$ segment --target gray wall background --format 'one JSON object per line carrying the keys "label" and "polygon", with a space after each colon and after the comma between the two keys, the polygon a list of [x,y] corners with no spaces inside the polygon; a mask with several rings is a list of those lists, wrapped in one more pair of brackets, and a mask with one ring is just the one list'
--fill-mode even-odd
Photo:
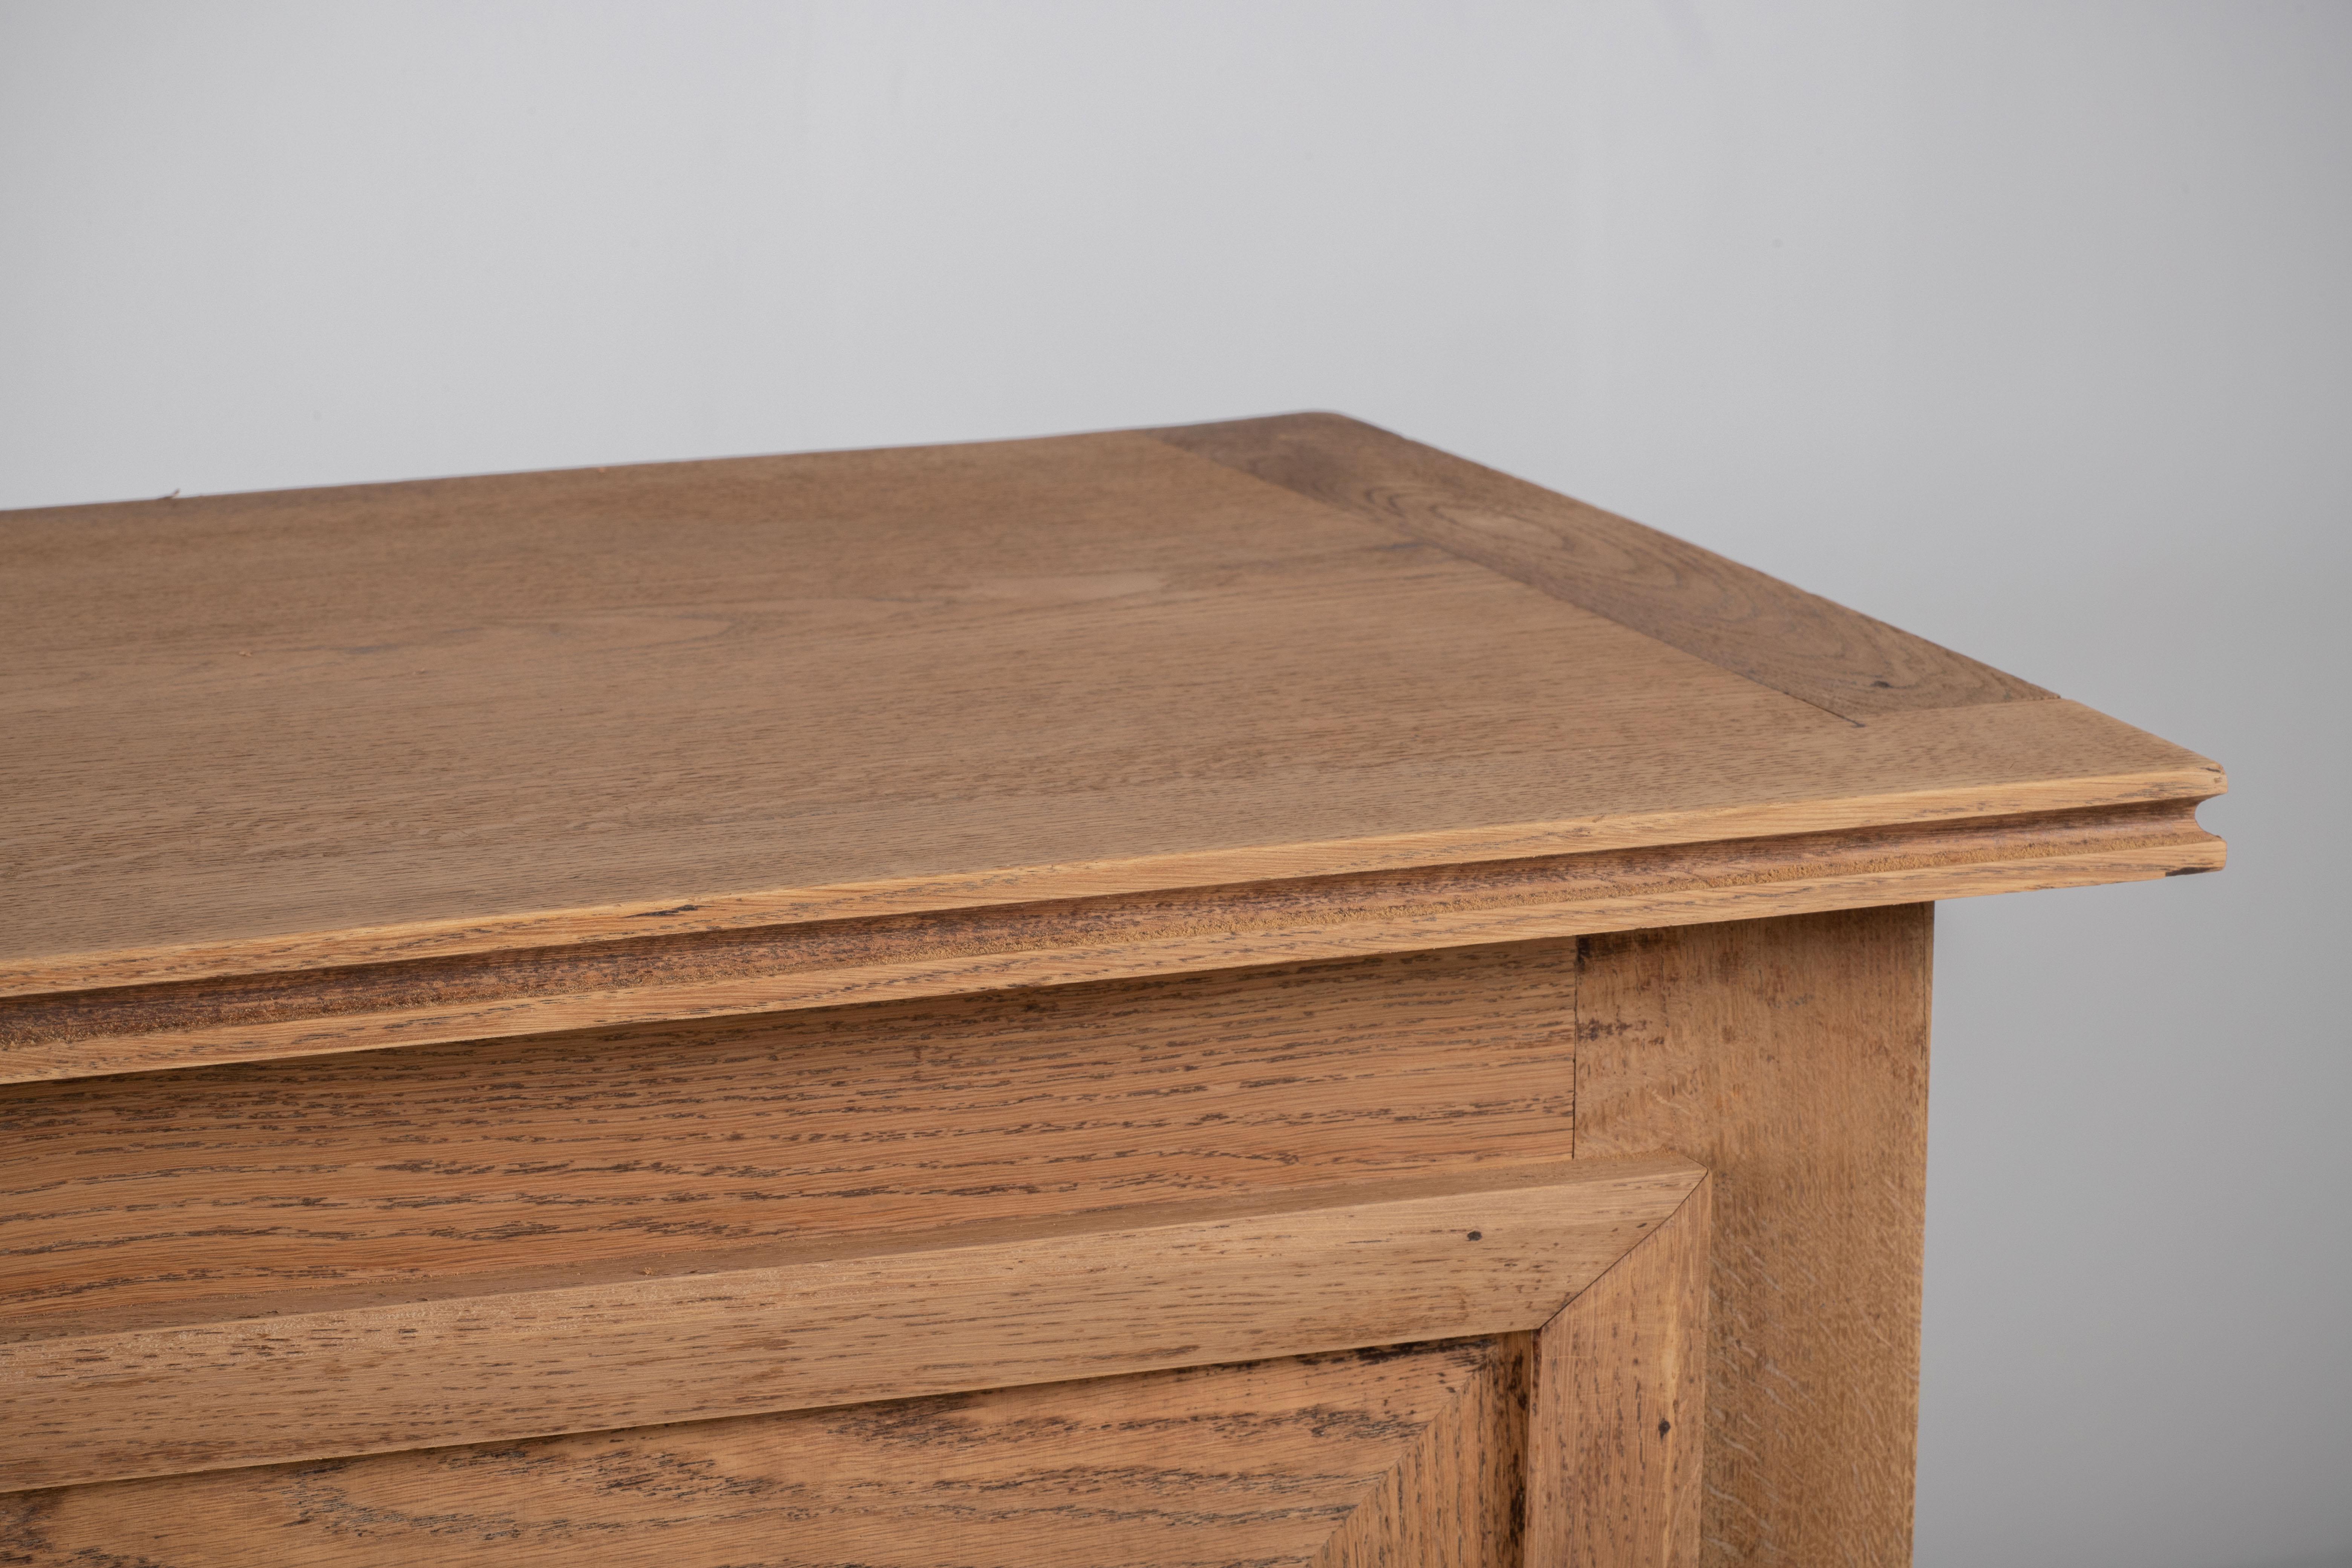
{"label": "gray wall background", "polygon": [[1963,649],[2224,760],[2237,784],[2204,817],[2234,844],[2226,876],[1944,906],[1940,939],[1918,1555],[1926,1568],[2231,1568],[2352,1561],[2352,1060],[2344,1001],[2347,592],[2352,585],[2352,5],[1979,0],[1591,3],[830,4],[0,0],[0,506],[766,451],[968,439],[1323,406],[1349,411],[1647,521]]}

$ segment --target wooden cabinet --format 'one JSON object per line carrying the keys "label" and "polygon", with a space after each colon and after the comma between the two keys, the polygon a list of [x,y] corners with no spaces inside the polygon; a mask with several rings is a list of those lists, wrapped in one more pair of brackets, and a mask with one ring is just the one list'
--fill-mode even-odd
{"label": "wooden cabinet", "polygon": [[2004,674],[1630,522],[1347,419],[1304,415],[1156,432],[491,478],[6,514],[8,900],[0,965],[0,1562],[173,1564],[1630,1564],[1902,1563],[1908,1555],[1933,900],[2218,869],[2194,808],[2223,787],[2210,762]]}

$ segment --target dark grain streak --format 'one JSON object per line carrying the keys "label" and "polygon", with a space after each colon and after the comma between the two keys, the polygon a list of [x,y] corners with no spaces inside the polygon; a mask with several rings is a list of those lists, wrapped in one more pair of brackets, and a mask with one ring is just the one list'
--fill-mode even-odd
{"label": "dark grain streak", "polygon": [[[1507,1336],[881,1404],[0,1496],[0,1559],[30,1564],[152,1563],[160,1568],[226,1568],[264,1539],[274,1568],[383,1568],[425,1561],[453,1568],[574,1559],[616,1568],[702,1568],[765,1563],[807,1568],[931,1568],[940,1563],[1056,1568],[1384,1562],[1330,1553],[1334,1537],[1405,1473],[1426,1494],[1430,1441],[1507,1439],[1525,1351]],[[1517,1563],[1508,1488],[1486,1486],[1500,1506],[1470,1520],[1445,1563],[1473,1568]]]}

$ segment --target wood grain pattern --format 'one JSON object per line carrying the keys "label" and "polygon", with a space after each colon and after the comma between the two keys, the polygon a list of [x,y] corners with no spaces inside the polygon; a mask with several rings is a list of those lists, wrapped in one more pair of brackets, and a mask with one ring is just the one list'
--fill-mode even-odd
{"label": "wood grain pattern", "polygon": [[[263,1519],[285,1561],[895,1561],[1155,1562],[1894,1562],[1908,1550],[1930,899],[2214,870],[2223,849],[2193,818],[2224,780],[2207,759],[1674,539],[1350,421],[1310,415],[1172,431],[432,482],[0,515],[0,1485],[98,1483],[0,1502],[1,1556],[94,1562],[208,1561],[202,1521]],[[1486,1342],[1169,1377],[1153,1369],[1462,1334]],[[1204,1423],[1235,1468],[1180,1476],[1166,1445]],[[1713,1204],[1704,1423],[1692,1289]],[[971,1389],[1087,1377],[1047,1396]]]}
{"label": "wood grain pattern", "polygon": [[1573,1152],[1574,948],[1542,944],[1421,954],[553,1037],[0,1089],[0,1340],[487,1292],[499,1275],[538,1278],[589,1267],[677,1268],[677,1255],[771,1243],[918,1235],[942,1225],[1568,1156]]}
{"label": "wood grain pattern", "polygon": [[2200,802],[2226,787],[2218,765],[2074,703],[2046,703],[1889,716],[1864,729],[1827,726],[1751,737],[1736,777],[1706,772],[1706,752],[1683,737],[1654,748],[1555,758],[1557,787],[1596,809],[1587,814],[1319,841],[1238,846],[1227,849],[800,888],[704,892],[684,900],[513,911],[485,909],[462,918],[307,931],[154,947],[125,942],[99,952],[0,960],[0,995],[269,974],[333,984],[347,969],[579,947],[583,963],[646,942],[981,910],[1000,917],[1007,908],[1304,880],[1582,853],[2021,815],[2084,812],[2150,801]]}
{"label": "wood grain pattern", "polygon": [[1356,1503],[1313,1559],[1314,1568],[1525,1568],[1525,1497],[1527,1486],[1530,1335],[1519,1332],[1476,1342],[1484,1358],[1456,1376],[1454,1395],[1422,1424],[1410,1447]]}
{"label": "wood grain pattern", "polygon": [[1925,1155],[1932,909],[1913,906],[1583,939],[1579,992],[1579,1154],[1668,1147],[1709,1166],[1713,1213],[1706,1504],[1701,1542],[1706,1563],[1799,1565],[1906,1562],[1910,1552]]}
{"label": "wood grain pattern", "polygon": [[887,452],[842,453],[8,513],[0,527],[12,570],[0,582],[0,718],[20,742],[0,756],[14,923],[0,932],[0,957],[19,959],[609,904],[659,910],[724,893],[926,879],[1538,821],[1562,815],[1559,764],[1581,752],[1660,740],[1659,714],[1689,737],[1785,731],[1827,721],[1816,711],[1474,565],[1134,434]]}
{"label": "wood grain pattern", "polygon": [[1972,659],[1643,525],[1343,416],[1310,413],[1163,429],[1152,433],[1174,446],[1426,542],[1843,718],[1860,721],[1896,712],[2047,699],[2052,693]]}
{"label": "wood grain pattern", "polygon": [[0,999],[0,1083],[299,1057],[672,1020],[775,1013],[896,997],[940,995],[1499,942],[2170,876],[2221,868],[2225,846],[2196,825],[2194,801],[2161,799],[2095,809],[1675,846],[1065,902],[502,954],[487,958]]}
{"label": "wood grain pattern", "polygon": [[1534,1336],[1528,1447],[1530,1457],[1527,1531],[1529,1561],[1588,1568],[1695,1568],[1699,1562],[1706,1400],[1709,1183],[1702,1182],[1668,1221],[1638,1244]]}
{"label": "wood grain pattern", "polygon": [[18,1341],[0,1349],[0,1488],[15,1489],[802,1407],[1533,1328],[1678,1206],[1703,1173],[1685,1160],[1656,1156],[1471,1171],[956,1228],[885,1249],[869,1243],[740,1252],[693,1272],[416,1303]]}
{"label": "wood grain pattern", "polygon": [[[610,1568],[1096,1568],[1105,1564],[1316,1564],[1322,1568],[1520,1568],[1508,1494],[1494,1479],[1507,1466],[1524,1350],[1487,1339],[572,1436],[117,1483],[0,1496],[0,1560],[50,1568],[132,1562],[152,1568],[480,1568],[587,1562]],[[1412,1536],[1412,1518],[1448,1522]],[[1475,1448],[1486,1469],[1454,1457]]]}
{"label": "wood grain pattern", "polygon": [[0,719],[18,743],[0,752],[0,872],[13,918],[0,931],[0,984],[20,994],[237,975],[1483,861],[2210,795],[2221,786],[2212,763],[2074,705],[2038,701],[1889,712],[1862,727],[1469,560],[1137,433],[961,447],[834,454],[13,513],[1,518]]}

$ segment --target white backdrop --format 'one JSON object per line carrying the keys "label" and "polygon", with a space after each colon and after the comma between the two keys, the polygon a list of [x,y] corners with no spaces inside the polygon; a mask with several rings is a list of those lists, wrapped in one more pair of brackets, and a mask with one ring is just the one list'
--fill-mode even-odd
{"label": "white backdrop", "polygon": [[2204,819],[2234,842],[2226,876],[1944,906],[1940,937],[1918,1560],[1928,1568],[2226,1568],[2352,1562],[2352,1054],[2342,998],[2347,648],[2352,563],[2352,5],[1974,0],[1904,3],[867,3],[0,0],[0,507],[1159,423],[1318,406],[1349,411],[1679,532],[2221,757],[2237,785]]}

